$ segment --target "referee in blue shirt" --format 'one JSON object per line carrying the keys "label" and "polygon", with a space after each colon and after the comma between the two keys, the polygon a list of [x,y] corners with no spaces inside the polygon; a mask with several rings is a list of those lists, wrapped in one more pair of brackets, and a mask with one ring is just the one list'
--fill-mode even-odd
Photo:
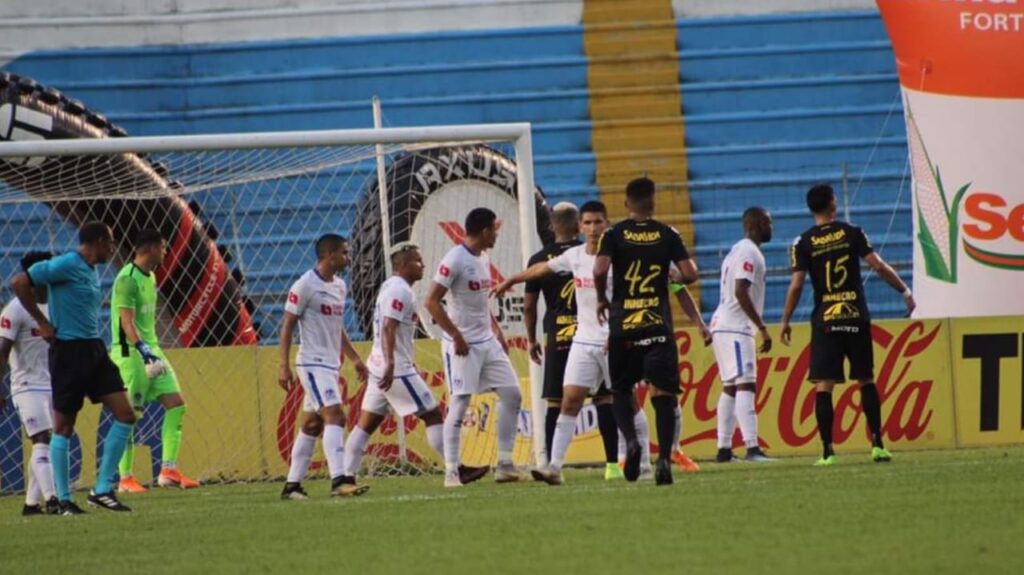
{"label": "referee in blue shirt", "polygon": [[[84,512],[71,500],[70,482],[69,444],[77,416],[87,395],[94,404],[102,402],[115,418],[104,440],[96,485],[87,500],[89,504],[114,511],[131,511],[119,502],[114,493],[114,476],[136,418],[117,368],[110,359],[100,334],[99,313],[103,298],[96,266],[108,261],[115,251],[112,231],[105,223],[94,221],[85,224],[79,229],[79,249],[36,264],[14,278],[12,288],[26,310],[38,323],[41,336],[50,342],[49,360],[52,386],[55,434],[49,446],[60,515],[76,515]],[[39,309],[34,295],[33,286],[48,286],[50,321]]]}

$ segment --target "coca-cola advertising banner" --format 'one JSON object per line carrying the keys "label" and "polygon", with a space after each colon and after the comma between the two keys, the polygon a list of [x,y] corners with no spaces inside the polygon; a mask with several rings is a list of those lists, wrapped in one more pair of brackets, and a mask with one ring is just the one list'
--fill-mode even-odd
{"label": "coca-cola advertising banner", "polygon": [[[885,440],[895,450],[936,449],[1024,442],[1024,326],[1024,317],[880,321],[873,327],[876,381],[881,395]],[[277,348],[271,347],[167,349],[190,403],[189,441],[183,445],[182,464],[204,478],[247,479],[284,475],[303,404],[300,385],[287,394],[277,386]],[[809,363],[809,327],[795,326],[792,347],[776,343],[772,352],[759,357],[757,401],[760,443],[774,456],[815,455],[819,450],[815,420],[813,386],[807,382]],[[699,459],[711,459],[717,450],[716,412],[721,383],[711,350],[689,329],[675,334],[679,348],[683,418],[682,446],[688,454]],[[422,421],[411,416],[400,421],[390,416],[369,444],[372,456],[380,459],[441,464],[427,444]],[[463,459],[470,464],[493,463],[496,452],[496,413],[492,394],[475,398],[464,423]],[[836,419],[834,437],[839,453],[866,452],[869,447],[859,391],[853,383],[835,390]],[[11,455],[0,460],[0,490],[10,491],[23,483],[21,457],[31,447],[23,442],[15,410],[0,411],[0,452]],[[573,463],[596,463],[605,460],[594,411],[588,405],[579,418],[569,460]],[[432,339],[416,341],[417,364],[425,379],[444,406],[447,387],[438,343]],[[97,430],[75,438],[88,464],[74,467],[91,482],[96,442],[106,429],[96,421],[98,410],[85,410],[80,429]],[[357,420],[364,389],[347,364],[338,385],[350,426]],[[527,402],[519,417],[515,457],[522,465],[531,463],[532,419]],[[530,396],[524,340],[516,337],[511,354],[522,382],[524,398]],[[142,435],[148,441],[159,437],[162,411],[157,404],[146,416]],[[368,342],[355,344],[364,357],[370,351]],[[399,448],[398,438],[405,436],[405,451]]]}
{"label": "coca-cola advertising banner", "polygon": [[1024,314],[1024,299],[1017,294],[1024,266],[1024,162],[1020,161],[1019,129],[1024,123],[1024,0],[877,0],[893,45],[902,90],[913,181],[914,281],[918,317],[950,317]]}

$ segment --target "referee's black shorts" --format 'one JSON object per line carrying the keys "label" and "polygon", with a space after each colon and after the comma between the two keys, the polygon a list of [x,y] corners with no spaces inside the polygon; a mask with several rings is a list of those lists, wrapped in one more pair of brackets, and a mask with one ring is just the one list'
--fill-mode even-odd
{"label": "referee's black shorts", "polygon": [[631,391],[639,381],[646,380],[660,390],[677,395],[680,391],[680,383],[678,359],[678,351],[673,336],[665,334],[635,340],[613,337],[609,339],[609,368],[612,380],[612,390],[617,391]]}
{"label": "referee's black shorts", "polygon": [[812,382],[829,381],[836,383],[844,383],[847,379],[844,370],[844,360],[849,359],[849,379],[855,381],[873,381],[874,374],[873,348],[870,324],[835,326],[826,326],[812,323],[810,348],[811,354],[808,380]]}
{"label": "referee's black shorts", "polygon": [[66,414],[74,414],[81,410],[86,396],[93,403],[98,403],[104,396],[125,390],[118,368],[110,359],[106,347],[100,339],[89,340],[55,340],[51,345],[49,351],[49,365],[51,377],[53,409]]}

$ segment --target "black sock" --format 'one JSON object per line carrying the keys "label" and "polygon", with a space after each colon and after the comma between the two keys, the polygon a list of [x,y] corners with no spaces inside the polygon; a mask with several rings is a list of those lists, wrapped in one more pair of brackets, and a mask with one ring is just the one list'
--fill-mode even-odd
{"label": "black sock", "polygon": [[819,429],[819,434],[823,447],[823,457],[828,457],[833,454],[832,441],[834,415],[831,392],[822,392],[818,391],[816,395],[815,411],[816,419]]}
{"label": "black sock", "polygon": [[615,420],[615,416],[612,404],[600,404],[596,406],[598,425],[603,442],[607,463],[617,463],[618,457],[618,432]]}
{"label": "black sock", "polygon": [[624,392],[615,391],[613,398],[613,408],[615,419],[618,429],[626,440],[627,446],[631,443],[636,443],[637,439],[636,430],[634,424],[634,411],[632,390]]}
{"label": "black sock", "polygon": [[655,412],[656,429],[659,447],[659,459],[667,460],[671,458],[673,446],[677,440],[675,431],[677,398],[671,395],[659,395],[652,397],[651,402]]}
{"label": "black sock", "polygon": [[862,402],[863,410],[867,420],[868,426],[871,436],[872,446],[880,448],[884,448],[881,430],[881,416],[880,399],[876,385],[872,383],[861,385]]}
{"label": "black sock", "polygon": [[546,452],[549,458],[551,458],[553,438],[555,431],[558,417],[560,414],[560,407],[556,406],[548,406],[545,419],[545,445],[547,450]]}

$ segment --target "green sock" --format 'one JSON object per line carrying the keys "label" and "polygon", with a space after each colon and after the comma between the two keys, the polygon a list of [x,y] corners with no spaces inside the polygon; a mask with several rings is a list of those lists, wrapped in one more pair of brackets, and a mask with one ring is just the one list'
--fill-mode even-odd
{"label": "green sock", "polygon": [[186,410],[186,406],[182,405],[177,407],[165,410],[162,431],[162,463],[167,464],[176,464],[178,459],[182,433],[182,423]]}
{"label": "green sock", "polygon": [[134,451],[135,451],[134,440],[134,428],[130,434],[122,456],[119,462],[119,474],[121,478],[124,478],[133,475]]}

